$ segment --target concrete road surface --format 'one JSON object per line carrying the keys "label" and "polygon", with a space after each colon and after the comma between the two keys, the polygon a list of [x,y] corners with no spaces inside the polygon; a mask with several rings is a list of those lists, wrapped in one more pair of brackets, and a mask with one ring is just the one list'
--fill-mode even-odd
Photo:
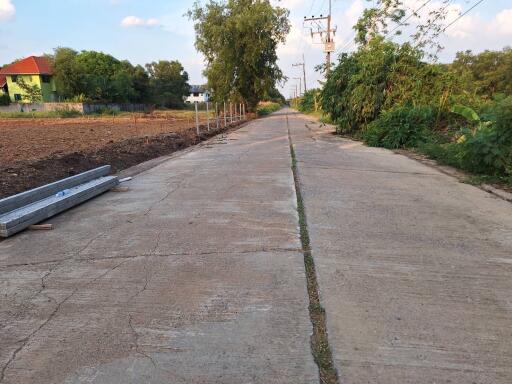
{"label": "concrete road surface", "polygon": [[312,327],[309,317],[303,258],[298,232],[298,218],[287,131],[283,118],[271,118],[254,122],[225,137],[220,137],[137,176],[128,185],[132,191],[125,193],[109,193],[51,220],[56,230],[49,232],[26,232],[0,243],[0,383],[17,384],[92,383],[96,384],[161,383],[318,383],[318,371],[310,351],[309,340]]}
{"label": "concrete road surface", "polygon": [[322,303],[326,309],[328,337],[340,383],[512,383],[512,205],[489,194],[400,155],[336,137],[306,117],[285,110],[266,119],[255,121],[235,132],[179,154],[134,177],[127,193],[108,193],[51,220],[56,230],[48,232],[26,232],[0,243],[0,383],[102,383],[319,383],[319,377],[309,344],[312,326],[309,316],[304,261],[299,234],[296,196],[289,143],[293,142]]}
{"label": "concrete road surface", "polygon": [[359,143],[332,136],[331,129],[321,127],[307,118],[292,116],[289,121],[296,153],[313,254],[317,270],[321,299],[326,309],[329,339],[341,383],[438,383],[483,384],[512,383],[512,205],[477,188],[460,182],[418,162],[382,149],[366,148]]}

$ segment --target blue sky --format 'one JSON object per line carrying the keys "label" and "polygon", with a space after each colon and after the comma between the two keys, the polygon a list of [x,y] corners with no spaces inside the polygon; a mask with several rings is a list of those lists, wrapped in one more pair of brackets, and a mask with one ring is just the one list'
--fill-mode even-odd
{"label": "blue sky", "polygon": [[[97,50],[109,53],[120,59],[127,59],[136,65],[162,59],[179,59],[189,73],[192,84],[205,82],[201,74],[204,65],[202,57],[195,51],[193,26],[183,14],[192,6],[193,1],[158,0],[0,0],[0,63],[7,63],[17,58],[51,51],[58,46],[72,47],[77,50]],[[441,61],[451,60],[457,51],[471,49],[477,52],[487,49],[500,49],[512,42],[512,0],[485,0],[482,4],[448,30],[442,40],[446,48],[441,55]],[[291,10],[292,30],[286,44],[279,48],[280,64],[285,74],[291,78],[299,76],[299,70],[291,66],[305,54],[309,87],[316,86],[321,76],[313,70],[314,66],[321,63],[324,58],[320,45],[312,43],[308,30],[302,26],[303,15],[326,13],[328,0],[274,0],[274,2]],[[373,2],[364,0],[333,0],[333,22],[338,28],[336,39],[337,47],[351,50],[352,26],[366,5]],[[452,0],[450,19],[453,19],[477,1],[475,0]],[[412,10],[423,4],[425,0],[405,0],[408,7]],[[292,79],[282,89],[286,96],[297,81]],[[438,6],[440,0],[432,0],[426,8]]]}

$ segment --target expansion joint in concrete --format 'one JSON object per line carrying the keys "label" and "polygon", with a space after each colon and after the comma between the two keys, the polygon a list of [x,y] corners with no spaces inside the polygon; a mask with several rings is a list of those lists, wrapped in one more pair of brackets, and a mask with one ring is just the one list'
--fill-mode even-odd
{"label": "expansion joint in concrete", "polygon": [[319,290],[314,260],[311,249],[305,207],[303,202],[296,156],[289,125],[288,116],[286,116],[289,144],[290,150],[297,203],[297,208],[299,219],[300,235],[305,266],[306,278],[309,301],[309,312],[313,330],[310,341],[312,353],[319,370],[320,384],[338,384],[339,380],[338,375],[333,362],[332,351],[329,345],[326,323],[326,316],[325,311],[320,302]]}

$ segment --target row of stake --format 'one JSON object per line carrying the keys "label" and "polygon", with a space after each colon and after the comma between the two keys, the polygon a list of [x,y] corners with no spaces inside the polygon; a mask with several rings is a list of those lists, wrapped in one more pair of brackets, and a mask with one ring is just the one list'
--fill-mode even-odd
{"label": "row of stake", "polygon": [[[223,104],[224,113],[223,114],[224,128],[226,128],[228,124],[232,124],[233,122],[246,120],[246,108],[244,103],[229,103],[229,116],[227,113],[227,106],[225,101]],[[199,119],[198,102],[194,102],[195,106],[195,116],[197,136],[201,135],[200,134],[199,123]],[[215,103],[215,120],[216,128],[218,129],[220,125],[221,115],[220,117],[218,103]],[[207,128],[208,131],[210,131],[210,103],[206,101]],[[237,106],[238,108],[238,115],[237,112]]]}

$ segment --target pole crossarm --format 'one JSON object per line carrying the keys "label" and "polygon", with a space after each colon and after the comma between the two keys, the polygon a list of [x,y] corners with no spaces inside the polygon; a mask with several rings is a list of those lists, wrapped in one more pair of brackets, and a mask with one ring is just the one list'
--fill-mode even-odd
{"label": "pole crossarm", "polygon": [[[332,0],[329,0],[329,11],[327,16],[322,15],[322,14],[318,17],[314,16],[310,17],[304,16],[303,23],[310,22],[315,22],[319,27],[317,31],[313,31],[311,28],[311,35],[312,39],[315,35],[320,35],[324,46],[324,51],[326,54],[326,77],[328,78],[330,73],[331,65],[331,54],[335,49],[335,45],[333,37],[336,33],[336,28],[331,28],[332,14]],[[325,29],[317,22],[324,19],[327,23],[327,27]]]}

